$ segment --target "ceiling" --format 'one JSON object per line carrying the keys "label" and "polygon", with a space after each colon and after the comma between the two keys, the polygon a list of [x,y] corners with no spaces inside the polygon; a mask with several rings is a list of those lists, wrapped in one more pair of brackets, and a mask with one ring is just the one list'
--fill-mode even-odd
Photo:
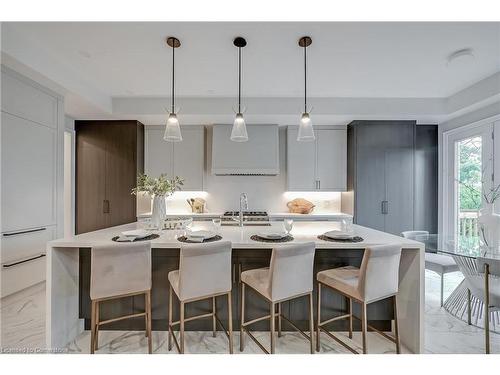
{"label": "ceiling", "polygon": [[[428,98],[447,97],[500,70],[500,23],[259,23],[242,22],[234,23],[56,23],[10,23],[9,29],[21,34],[44,50],[102,92],[112,97],[147,96],[169,96],[171,84],[171,50],[165,43],[165,36],[173,35],[181,39],[182,47],[177,51],[177,95],[187,97],[233,97],[237,91],[237,50],[232,43],[233,38],[240,35],[247,39],[248,44],[243,51],[243,95],[249,97],[297,97],[303,94],[303,51],[296,43],[302,35],[311,35],[313,42],[308,50],[309,62],[309,95],[313,97]],[[446,61],[448,55],[461,48],[473,48],[475,58],[447,66]]]}

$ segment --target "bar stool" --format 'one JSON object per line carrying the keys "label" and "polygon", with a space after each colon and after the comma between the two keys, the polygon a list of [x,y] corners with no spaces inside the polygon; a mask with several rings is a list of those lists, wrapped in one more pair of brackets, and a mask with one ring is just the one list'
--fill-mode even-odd
{"label": "bar stool", "polygon": [[[184,354],[184,334],[186,322],[198,319],[212,317],[213,321],[213,336],[216,336],[217,322],[222,327],[229,339],[229,352],[233,353],[232,325],[231,272],[231,261],[232,245],[228,240],[204,244],[181,244],[179,269],[168,273],[169,285],[169,315],[168,338],[168,350],[172,350],[172,338],[179,353]],[[185,304],[206,299],[212,299],[212,312],[187,318],[185,316]],[[228,329],[226,329],[217,315],[216,308],[216,297],[227,295],[228,311]],[[180,303],[180,316],[179,321],[172,322],[172,314],[173,292],[175,293]],[[173,331],[173,327],[179,325],[180,337],[179,342]]]}
{"label": "bar stool", "polygon": [[484,275],[484,317],[485,343],[485,353],[490,355],[490,334],[489,329],[490,311],[496,311],[500,310],[500,259],[479,257],[476,259],[478,272]]}
{"label": "bar stool", "polygon": [[[317,274],[318,289],[317,302],[317,323],[316,350],[320,352],[320,330],[355,354],[359,353],[323,327],[334,321],[342,319],[349,319],[349,338],[352,339],[352,321],[353,317],[361,320],[363,353],[367,353],[366,333],[368,327],[396,344],[396,352],[400,353],[399,333],[396,298],[399,284],[399,272],[401,249],[401,245],[383,245],[366,248],[364,254],[360,268],[349,266],[322,271]],[[367,304],[392,297],[394,313],[395,333],[394,338],[367,324]],[[347,313],[321,322],[321,292],[322,286],[332,289],[346,297],[349,305]],[[361,304],[361,318],[355,317],[352,313],[352,299]]]}
{"label": "bar stool", "polygon": [[[144,316],[146,336],[148,340],[148,352],[152,354],[151,315],[151,246],[149,242],[138,242],[127,244],[121,244],[115,243],[92,247],[91,252],[91,263],[90,296],[92,304],[91,321],[91,346],[90,351],[92,355],[98,348],[98,339],[99,327],[106,324],[126,319]],[[99,307],[101,302],[143,294],[145,298],[145,311],[128,315],[100,321]]]}
{"label": "bar stool", "polygon": [[[275,354],[275,320],[278,316],[279,336],[281,332],[281,318],[285,319],[290,325],[310,341],[311,354],[314,354],[313,334],[313,304],[312,300],[313,282],[313,266],[315,250],[314,242],[284,245],[273,249],[269,268],[264,268],[245,271],[241,273],[241,299],[240,351],[244,350],[244,332],[266,353]],[[301,330],[297,326],[281,313],[281,303],[304,296],[309,296],[309,336]],[[270,303],[270,314],[250,321],[245,322],[245,286],[250,287]],[[270,319],[270,352],[261,344],[249,330],[247,326],[266,319]],[[278,306],[278,315],[276,315],[276,306]]]}

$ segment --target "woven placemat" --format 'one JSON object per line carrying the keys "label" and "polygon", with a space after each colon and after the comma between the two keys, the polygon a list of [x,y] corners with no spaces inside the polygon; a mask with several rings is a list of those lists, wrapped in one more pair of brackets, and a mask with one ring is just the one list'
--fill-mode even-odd
{"label": "woven placemat", "polygon": [[364,240],[362,237],[356,236],[346,239],[335,239],[328,237],[324,235],[320,235],[316,237],[318,238],[318,239],[330,242],[334,242],[351,243],[356,243],[364,241]]}
{"label": "woven placemat", "polygon": [[[218,235],[215,236],[207,239],[206,240],[205,238],[203,242],[200,243],[206,243],[218,241],[222,239],[222,236]],[[178,237],[177,240],[184,243],[199,243],[201,242],[193,241],[189,240],[186,236],[180,236],[182,237]]]}
{"label": "woven placemat", "polygon": [[138,239],[134,239],[134,241],[117,241],[117,239],[121,236],[116,236],[112,238],[112,241],[123,243],[134,242],[147,241],[155,239],[161,237],[157,234],[152,234],[148,236]]}
{"label": "woven placemat", "polygon": [[254,241],[260,242],[271,243],[282,243],[289,242],[294,240],[293,236],[289,235],[285,237],[278,239],[269,239],[263,238],[257,235],[252,235],[250,238]]}

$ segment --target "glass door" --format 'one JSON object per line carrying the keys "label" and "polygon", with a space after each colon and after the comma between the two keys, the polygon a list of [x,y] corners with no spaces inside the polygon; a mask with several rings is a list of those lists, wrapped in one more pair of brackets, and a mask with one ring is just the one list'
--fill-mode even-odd
{"label": "glass door", "polygon": [[444,207],[445,223],[445,238],[453,239],[456,245],[464,245],[477,243],[479,239],[478,214],[483,202],[483,191],[488,189],[492,186],[493,174],[493,127],[491,123],[479,126],[469,127],[451,132],[445,136],[446,140],[447,164],[447,176]]}

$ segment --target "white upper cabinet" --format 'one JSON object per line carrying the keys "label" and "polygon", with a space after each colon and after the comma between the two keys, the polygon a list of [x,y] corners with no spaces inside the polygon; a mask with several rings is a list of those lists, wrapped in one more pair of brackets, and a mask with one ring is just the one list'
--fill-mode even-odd
{"label": "white upper cabinet", "polygon": [[204,162],[204,128],[200,126],[185,127],[181,127],[183,142],[168,142],[163,140],[164,127],[156,126],[148,126],[145,130],[145,173],[156,177],[163,173],[170,177],[179,176],[185,180],[182,190],[189,191],[203,191]]}
{"label": "white upper cabinet", "polygon": [[316,141],[310,142],[297,142],[298,127],[288,127],[287,133],[287,165],[288,185],[287,190],[292,191],[346,191],[347,165],[347,132],[345,128],[341,127],[333,127],[315,128]]}

